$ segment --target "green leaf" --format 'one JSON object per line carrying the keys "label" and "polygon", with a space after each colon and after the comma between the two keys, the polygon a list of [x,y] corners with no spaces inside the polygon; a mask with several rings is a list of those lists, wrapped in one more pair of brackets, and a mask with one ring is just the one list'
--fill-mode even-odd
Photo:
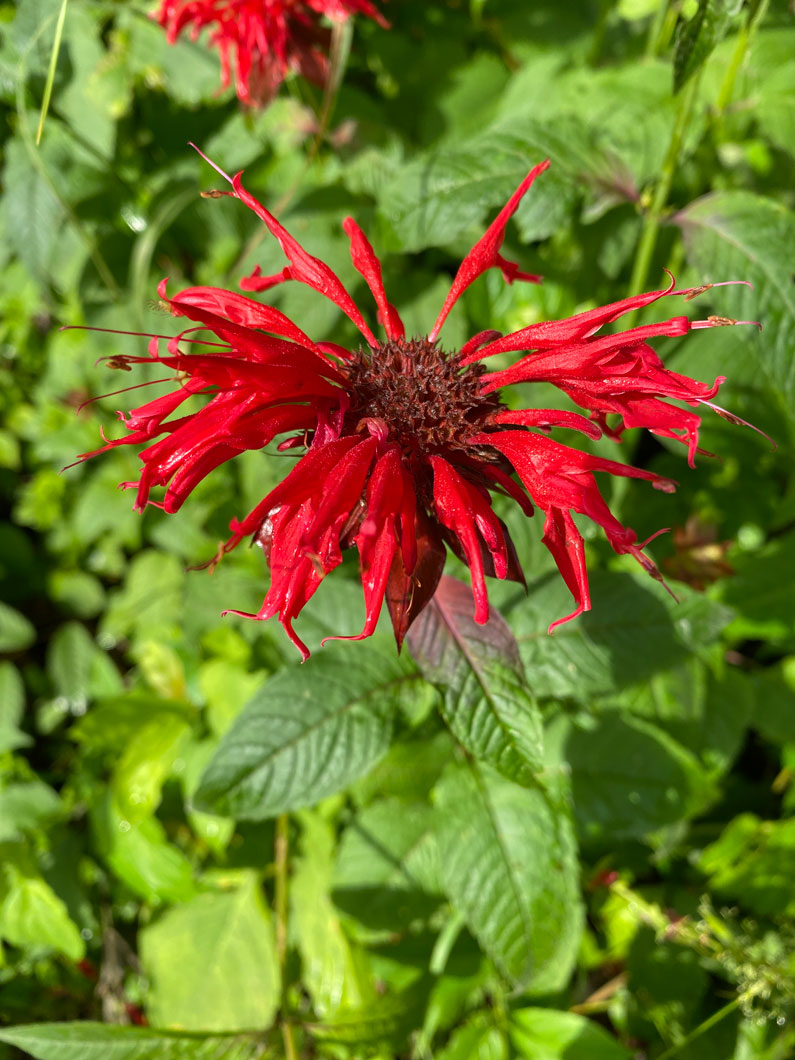
{"label": "green leaf", "polygon": [[433,830],[434,813],[428,804],[404,802],[398,799],[387,799],[375,803],[363,810],[345,830],[338,853],[333,882],[335,903],[348,914],[370,927],[389,929],[397,922],[407,924],[416,919],[425,919],[440,904],[438,852]]}
{"label": "green leaf", "polygon": [[168,842],[162,824],[155,817],[147,817],[132,824],[121,812],[109,792],[106,798],[92,806],[91,814],[98,850],[111,868],[136,894],[149,901],[185,901],[195,893],[192,865],[180,850]]}
{"label": "green leaf", "polygon": [[779,745],[790,743],[795,745],[795,656],[788,656],[778,665],[764,668],[752,676],[755,699],[751,724],[765,738]]}
{"label": "green leaf", "polygon": [[313,804],[338,791],[362,775],[387,751],[402,686],[421,679],[396,660],[367,645],[336,645],[333,655],[315,656],[299,668],[290,667],[268,680],[226,733],[202,780],[194,801],[197,809],[256,820]]}
{"label": "green leaf", "polygon": [[530,785],[541,769],[543,734],[540,713],[526,682],[514,636],[502,616],[492,607],[490,620],[484,625],[475,624],[471,586],[444,575],[434,596],[413,625],[407,637],[409,647],[425,677],[439,685],[443,695],[441,712],[452,733],[465,749],[477,759],[487,762],[509,779],[521,784]]}
{"label": "green leaf", "polygon": [[81,713],[86,709],[92,665],[98,650],[86,628],[80,622],[69,622],[56,631],[48,646],[47,659],[47,668],[57,695],[62,696],[67,700],[70,708],[77,713]]}
{"label": "green leaf", "polygon": [[795,290],[791,278],[791,248],[795,240],[795,213],[775,201],[744,191],[727,191],[712,194],[697,200],[675,217],[681,228],[689,261],[699,272],[702,282],[741,278],[750,281],[754,287],[736,286],[726,288],[721,297],[721,312],[735,318],[762,322],[763,333],[750,328],[747,341],[756,354],[760,374],[790,407],[795,399],[795,361],[791,355],[795,332]]}
{"label": "green leaf", "polygon": [[102,632],[110,635],[114,640],[131,635],[143,639],[156,639],[159,634],[166,634],[179,623],[182,607],[183,573],[179,560],[173,555],[150,550],[141,553],[132,561],[127,571],[123,589],[113,595],[101,623]]}
{"label": "green leaf", "polygon": [[693,755],[660,730],[637,718],[608,714],[591,720],[587,728],[579,728],[567,717],[558,717],[548,732],[549,745],[561,746],[561,756],[570,769],[576,819],[582,838],[611,844],[619,838],[640,838],[663,826],[693,815],[702,810],[714,794],[709,778]]}
{"label": "green leaf", "polygon": [[32,645],[36,639],[36,633],[34,628],[27,618],[18,611],[4,603],[0,602],[0,652],[7,653],[15,652],[24,650]]}
{"label": "green leaf", "polygon": [[444,246],[483,223],[488,212],[503,206],[532,166],[549,155],[553,169],[539,177],[515,217],[525,241],[545,238],[554,233],[574,210],[578,181],[604,179],[614,168],[608,159],[590,147],[588,129],[570,117],[554,125],[524,120],[519,134],[515,120],[496,126],[460,144],[447,144],[415,158],[381,189],[379,211],[393,235],[394,250],[415,251],[431,246]]}
{"label": "green leaf", "polygon": [[261,1036],[198,1036],[148,1028],[88,1022],[59,1022],[0,1029],[0,1040],[28,1053],[37,1060],[256,1060],[266,1054],[266,1045]]}
{"label": "green leaf", "polygon": [[23,681],[14,664],[7,662],[0,662],[0,754],[30,745],[32,739],[18,727],[23,717],[25,702],[25,693]]}
{"label": "green leaf", "polygon": [[753,709],[754,691],[749,676],[735,667],[720,667],[715,673],[698,657],[692,656],[675,668],[652,675],[648,680],[606,701],[603,705],[627,711],[658,726],[690,751],[698,755],[708,769],[722,772],[728,769],[741,748]]}
{"label": "green leaf", "polygon": [[14,139],[4,144],[5,162],[3,183],[6,190],[2,207],[5,234],[13,251],[36,279],[41,280],[49,276],[52,256],[63,217],[63,210],[56,196],[37,169],[33,168],[26,146],[20,140]]}
{"label": "green leaf", "polygon": [[302,962],[302,981],[312,1000],[314,1011],[320,1019],[334,1018],[345,1012],[365,1008],[376,1001],[377,997],[364,953],[350,943],[342,929],[339,916],[331,901],[330,893],[333,865],[334,836],[331,827],[317,814],[306,812],[300,818],[302,830],[301,855],[294,865],[289,888],[290,910],[290,924]]}
{"label": "green leaf", "polygon": [[163,785],[170,773],[184,741],[192,729],[189,722],[175,713],[163,713],[138,729],[132,737],[114,771],[112,786],[120,813],[131,823],[135,823],[153,813],[159,804]]}
{"label": "green leaf", "polygon": [[509,1027],[509,1036],[518,1057],[530,1060],[630,1060],[632,1054],[595,1022],[575,1013],[539,1008],[524,1008],[511,1012]]}
{"label": "green leaf", "polygon": [[779,640],[791,638],[795,633],[795,610],[792,606],[791,582],[795,575],[795,533],[790,533],[772,541],[758,552],[736,558],[736,575],[719,586],[720,597],[737,610],[737,617],[728,628],[728,634],[736,641],[752,638]]}
{"label": "green leaf", "polygon": [[38,872],[25,849],[12,844],[3,844],[0,848],[0,936],[15,946],[34,951],[43,948],[51,948],[63,954],[73,961],[81,960],[85,952],[85,944],[76,925],[69,916],[65,904]]}
{"label": "green leaf", "polygon": [[673,60],[674,82],[674,93],[678,92],[690,77],[702,67],[714,48],[724,36],[729,24],[728,0],[699,0],[698,9],[690,20],[680,25],[676,40]]}
{"label": "green leaf", "polygon": [[768,70],[760,86],[759,100],[754,113],[762,131],[775,145],[792,156],[795,152],[795,59],[772,65]]}
{"label": "green leaf", "polygon": [[151,983],[147,1006],[149,1019],[155,1026],[169,1026],[192,1030],[221,1031],[266,1028],[271,1024],[279,1005],[280,977],[271,922],[254,872],[245,872],[234,891],[201,894],[184,904],[170,909],[155,923],[143,929],[139,936],[141,963]]}
{"label": "green leaf", "polygon": [[522,598],[507,616],[517,640],[526,672],[532,675],[533,689],[538,697],[568,697],[587,703],[594,694],[607,693],[646,680],[651,674],[671,667],[686,658],[690,650],[701,649],[715,641],[731,617],[731,611],[682,585],[675,585],[680,602],[672,601],[662,586],[644,575],[595,571],[590,577],[593,610],[556,629],[552,637],[547,632],[549,624],[572,609],[570,593],[556,570],[529,584],[527,598]]}
{"label": "green leaf", "polygon": [[582,929],[583,914],[579,893],[576,845],[566,812],[554,806],[542,792],[518,787],[487,767],[449,769],[435,790],[442,883],[451,901],[485,951],[508,979],[538,992],[558,990],[567,981],[574,963]]}
{"label": "green leaf", "polygon": [[20,838],[24,832],[39,828],[58,816],[61,810],[61,800],[53,789],[39,780],[21,782],[13,782],[0,786],[0,842]]}
{"label": "green leaf", "polygon": [[752,912],[764,916],[795,916],[795,899],[791,884],[795,868],[795,819],[776,821],[763,821],[752,814],[741,814],[730,822],[718,840],[704,849],[697,865],[707,877],[709,887],[722,897],[735,900]]}
{"label": "green leaf", "polygon": [[509,1049],[504,1030],[496,1026],[493,1019],[483,1014],[478,1014],[463,1026],[457,1029],[443,1050],[434,1053],[436,1060],[509,1060]]}

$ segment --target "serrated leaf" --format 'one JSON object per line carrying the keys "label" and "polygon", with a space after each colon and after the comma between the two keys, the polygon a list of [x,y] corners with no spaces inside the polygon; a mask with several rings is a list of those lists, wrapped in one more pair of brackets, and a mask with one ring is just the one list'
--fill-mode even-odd
{"label": "serrated leaf", "polygon": [[254,820],[263,819],[315,803],[340,790],[365,773],[387,750],[403,684],[421,679],[394,658],[363,645],[337,645],[333,655],[314,656],[299,668],[288,668],[268,680],[227,731],[200,784],[193,802],[198,809]]}
{"label": "serrated leaf", "polygon": [[6,143],[4,149],[6,157],[3,181],[6,190],[2,209],[5,221],[5,233],[13,250],[35,278],[41,280],[50,275],[52,255],[63,215],[62,208],[56,196],[42,176],[33,166],[25,145],[19,140],[14,139]]}
{"label": "serrated leaf", "polygon": [[200,894],[187,903],[170,909],[156,922],[142,930],[139,936],[141,962],[151,983],[146,1010],[152,1024],[193,1030],[220,1031],[268,1028],[280,1003],[280,976],[270,915],[264,903],[255,874],[247,871],[234,891]]}
{"label": "serrated leaf", "polygon": [[200,1036],[147,1028],[88,1022],[59,1022],[0,1029],[0,1040],[27,1052],[37,1060],[110,1060],[180,1060],[257,1060],[267,1053],[267,1042],[260,1036]]}
{"label": "serrated leaf", "polygon": [[553,125],[524,120],[518,133],[516,121],[497,125],[464,143],[444,145],[414,159],[381,189],[379,211],[393,234],[394,250],[415,251],[428,247],[446,245],[485,220],[488,211],[503,206],[533,164],[549,156],[553,164],[551,170],[537,180],[515,217],[525,240],[546,238],[560,227],[572,211],[577,198],[577,184],[587,179],[611,182],[615,166],[591,145],[587,128],[569,117]]}
{"label": "serrated leaf", "polygon": [[0,602],[0,652],[7,653],[21,651],[31,646],[36,638],[36,633],[34,628],[27,618],[18,611],[4,603]]}
{"label": "serrated leaf", "polygon": [[697,200],[677,215],[690,263],[698,269],[703,282],[731,279],[749,280],[754,290],[741,285],[725,288],[721,298],[721,312],[738,319],[759,321],[763,326],[763,333],[750,328],[746,341],[756,354],[760,373],[782,397],[790,409],[795,398],[795,360],[791,353],[795,335],[795,286],[792,282],[791,248],[795,242],[795,213],[773,200],[744,191],[727,191],[712,194]]}
{"label": "serrated leaf", "polygon": [[695,814],[704,808],[715,794],[708,776],[693,755],[662,731],[638,718],[624,717],[611,713],[599,718],[586,728],[579,728],[564,716],[555,721],[548,734],[549,744],[563,747],[562,756],[571,772],[571,785],[578,828],[583,838],[611,843],[620,838],[640,838],[657,829]]}
{"label": "serrated leaf", "polygon": [[408,646],[426,678],[439,685],[443,695],[441,711],[454,736],[475,758],[489,763],[509,779],[522,784],[531,784],[541,768],[543,735],[540,713],[525,679],[515,638],[502,616],[493,608],[488,622],[482,626],[474,622],[474,605],[471,588],[458,580],[443,576],[433,598],[410,629],[407,638]]}
{"label": "serrated leaf", "polygon": [[575,960],[583,923],[575,840],[568,817],[539,790],[520,788],[486,767],[460,767],[447,772],[435,790],[442,882],[450,900],[488,955],[509,980],[539,992],[558,990],[567,980]]}

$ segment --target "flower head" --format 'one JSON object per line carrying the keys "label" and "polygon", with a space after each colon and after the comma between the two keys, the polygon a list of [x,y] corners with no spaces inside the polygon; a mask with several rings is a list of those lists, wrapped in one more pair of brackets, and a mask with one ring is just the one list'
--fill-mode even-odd
{"label": "flower head", "polygon": [[210,26],[210,43],[218,49],[221,62],[221,81],[226,89],[234,78],[235,91],[242,102],[252,105],[262,104],[271,99],[289,71],[295,71],[315,83],[323,83],[327,77],[329,35],[320,22],[323,16],[335,22],[343,22],[353,14],[362,14],[375,20],[384,27],[389,26],[371,0],[162,0],[156,18],[166,30],[169,43],[173,44],[184,29],[190,27],[193,40],[205,29]]}
{"label": "flower head", "polygon": [[[573,513],[599,523],[615,552],[632,555],[654,578],[661,576],[634,533],[614,516],[599,490],[596,474],[642,479],[668,493],[676,483],[655,473],[587,453],[550,437],[552,428],[564,428],[594,439],[636,426],[686,444],[690,466],[698,452],[699,416],[694,410],[702,403],[735,420],[712,402],[723,379],[707,385],[668,370],[647,342],[655,336],[681,336],[695,328],[733,322],[721,317],[693,323],[685,315],[611,334],[603,329],[625,314],[673,295],[693,296],[706,288],[675,292],[672,285],[563,319],[533,324],[514,333],[480,332],[457,350],[445,350],[440,336],[449,311],[466,288],[487,269],[499,267],[506,280],[539,281],[500,254],[507,224],[532,182],[549,166],[546,160],[533,168],[461,264],[437,319],[426,336],[407,338],[399,313],[386,297],[379,260],[353,218],[344,221],[354,263],[372,293],[385,338],[377,338],[337,275],[323,262],[309,254],[235,176],[231,193],[256,213],[280,244],[289,264],[275,277],[250,276],[247,287],[263,290],[287,279],[306,284],[337,305],[356,326],[364,340],[357,350],[313,339],[275,308],[222,289],[196,286],[169,298],[164,280],[158,291],[173,313],[196,324],[165,342],[153,336],[147,356],[114,357],[119,367],[155,362],[175,372],[176,387],[124,417],[127,434],[102,446],[143,445],[141,470],[135,507],[156,503],[175,513],[202,478],[243,450],[263,448],[280,435],[279,451],[296,450],[301,456],[282,482],[242,519],[233,521],[224,553],[248,536],[261,546],[270,568],[271,584],[255,619],[277,616],[305,658],[308,654],[292,623],[328,573],[341,563],[343,548],[357,548],[367,617],[358,639],[372,635],[385,599],[398,643],[436,590],[448,546],[470,567],[477,622],[489,618],[485,576],[524,581],[509,531],[491,507],[492,493],[510,496],[528,516],[541,509],[544,540],[575,600],[572,613],[553,622],[549,630],[591,608],[584,547]],[[501,389],[512,382],[551,382],[588,413],[543,409],[511,410],[501,399]],[[512,367],[489,371],[488,359],[507,350],[521,354]],[[199,410],[180,415],[182,403],[199,394],[207,400]],[[162,502],[151,499],[155,487],[166,488]]]}

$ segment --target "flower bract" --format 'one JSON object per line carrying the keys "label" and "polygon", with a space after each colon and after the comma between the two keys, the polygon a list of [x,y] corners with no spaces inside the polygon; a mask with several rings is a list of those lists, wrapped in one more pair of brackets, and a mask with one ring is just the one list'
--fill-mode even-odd
{"label": "flower bract", "polygon": [[[591,608],[584,543],[574,515],[598,523],[615,553],[632,555],[654,578],[661,576],[634,531],[617,520],[602,495],[598,477],[640,478],[664,493],[676,488],[671,479],[564,444],[550,433],[558,428],[592,440],[636,427],[684,444],[691,467],[699,450],[700,404],[736,420],[712,403],[724,378],[706,384],[668,370],[649,344],[650,339],[736,321],[720,318],[692,322],[683,314],[622,331],[606,330],[626,314],[678,295],[690,298],[707,288],[675,291],[674,284],[558,320],[535,323],[505,336],[493,330],[476,334],[458,350],[444,349],[443,326],[456,300],[486,269],[499,268],[507,282],[540,280],[501,255],[507,223],[548,162],[533,167],[479,241],[463,259],[438,316],[425,335],[407,336],[400,316],[385,292],[380,263],[366,236],[351,217],[344,222],[353,262],[372,294],[382,335],[376,334],[334,270],[308,252],[244,186],[240,174],[229,179],[233,195],[253,211],[280,245],[288,264],[275,276],[252,275],[244,286],[261,292],[288,280],[305,284],[335,304],[360,331],[356,349],[313,338],[276,308],[218,287],[193,287],[170,296],[163,280],[158,291],[175,316],[187,318],[193,326],[170,339],[152,337],[148,355],[112,358],[119,367],[155,362],[174,373],[173,388],[122,418],[126,433],[95,452],[126,445],[141,446],[142,473],[135,484],[138,509],[154,502],[175,513],[202,479],[243,450],[261,450],[276,439],[278,450],[299,456],[288,475],[247,514],[231,523],[226,552],[248,537],[262,547],[272,580],[255,619],[277,617],[305,658],[309,653],[293,628],[294,620],[349,547],[358,550],[366,618],[358,639],[372,635],[385,600],[399,646],[412,622],[434,595],[449,548],[470,567],[477,622],[489,618],[486,576],[524,581],[509,531],[492,507],[493,494],[507,495],[530,517],[538,508],[545,542],[574,600],[571,614],[556,617],[549,630]],[[551,382],[583,412],[550,408],[512,409],[503,401],[503,387],[517,383]],[[495,354],[516,354],[510,367],[489,367]],[[198,396],[205,402],[197,411],[182,411],[185,402]]]}

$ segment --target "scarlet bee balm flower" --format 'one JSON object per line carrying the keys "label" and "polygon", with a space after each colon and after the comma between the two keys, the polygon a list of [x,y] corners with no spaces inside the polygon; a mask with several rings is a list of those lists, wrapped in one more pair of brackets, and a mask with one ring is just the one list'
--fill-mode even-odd
{"label": "scarlet bee balm flower", "polygon": [[[549,166],[547,160],[534,167],[460,266],[437,320],[426,336],[407,338],[398,312],[386,297],[378,257],[353,218],[344,220],[354,265],[371,289],[385,337],[378,339],[334,271],[304,250],[275,217],[243,187],[240,174],[228,179],[234,195],[255,212],[279,243],[289,263],[276,277],[252,277],[248,286],[263,289],[287,280],[304,283],[335,303],[354,323],[365,340],[358,350],[314,340],[277,309],[220,288],[192,287],[169,299],[164,280],[158,291],[174,313],[197,323],[160,347],[163,337],[152,337],[148,356],[114,356],[117,366],[156,362],[176,372],[177,388],[121,418],[128,433],[80,459],[123,445],[143,445],[141,478],[135,483],[137,508],[156,503],[174,513],[209,472],[245,449],[262,449],[282,434],[279,450],[302,450],[289,474],[243,520],[234,520],[218,558],[249,536],[263,548],[272,582],[255,619],[278,618],[305,659],[309,654],[292,623],[349,546],[358,549],[367,620],[356,640],[372,635],[385,599],[398,643],[437,589],[448,546],[470,567],[477,622],[484,623],[490,615],[485,576],[524,581],[509,531],[490,506],[492,493],[508,495],[530,516],[540,507],[544,520],[543,539],[575,600],[572,613],[551,623],[550,630],[591,608],[584,545],[573,512],[599,523],[616,553],[633,555],[654,578],[661,577],[632,530],[618,522],[599,491],[595,473],[642,479],[666,493],[676,487],[671,479],[569,447],[550,437],[551,428],[565,428],[595,439],[604,432],[617,439],[627,426],[685,442],[691,466],[698,449],[699,416],[690,409],[706,404],[736,421],[712,402],[724,378],[707,385],[668,370],[646,340],[656,336],[681,336],[696,328],[736,322],[721,318],[692,322],[683,315],[615,334],[601,331],[623,315],[672,295],[694,296],[706,288],[675,292],[672,285],[559,320],[534,324],[504,337],[494,330],[476,334],[458,351],[445,351],[439,336],[451,308],[467,287],[489,268],[499,267],[506,280],[539,281],[500,255],[507,223],[536,178]],[[503,385],[518,382],[552,382],[589,414],[551,409],[511,410],[500,398]],[[508,350],[523,354],[511,368],[488,371],[487,359]],[[209,399],[198,411],[180,416],[176,410],[196,394]],[[150,497],[155,487],[166,487],[162,503]],[[607,415],[618,416],[618,426],[609,426]]]}
{"label": "scarlet bee balm flower", "polygon": [[173,44],[182,32],[189,27],[194,40],[206,28],[210,28],[210,43],[219,49],[222,85],[227,88],[234,77],[235,90],[241,101],[250,105],[264,104],[273,96],[289,71],[295,71],[317,84],[324,82],[328,71],[328,33],[321,25],[322,15],[334,22],[343,22],[353,14],[361,14],[373,19],[387,29],[388,24],[371,0],[162,0],[156,18],[166,30],[169,43]]}

